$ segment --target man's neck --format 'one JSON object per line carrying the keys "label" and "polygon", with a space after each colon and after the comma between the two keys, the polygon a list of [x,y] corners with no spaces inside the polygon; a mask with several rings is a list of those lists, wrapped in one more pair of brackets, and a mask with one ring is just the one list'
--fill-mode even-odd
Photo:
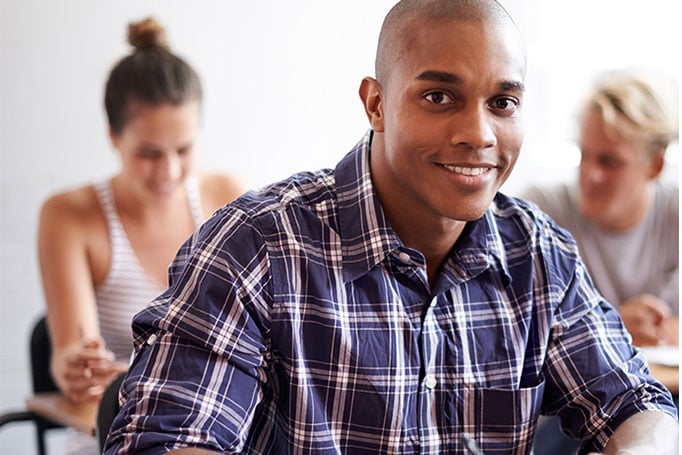
{"label": "man's neck", "polygon": [[402,226],[399,218],[393,217],[387,212],[387,215],[393,229],[404,244],[408,247],[420,251],[424,256],[426,261],[428,278],[430,285],[434,284],[441,266],[451,251],[464,229],[466,222],[449,220],[445,221],[439,225],[433,225],[415,226],[414,222]]}

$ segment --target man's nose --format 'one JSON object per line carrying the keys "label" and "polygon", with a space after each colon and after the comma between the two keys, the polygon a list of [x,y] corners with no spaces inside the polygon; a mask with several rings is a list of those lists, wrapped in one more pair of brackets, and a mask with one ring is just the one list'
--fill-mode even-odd
{"label": "man's nose", "polygon": [[452,145],[469,148],[473,150],[478,150],[492,147],[496,145],[497,140],[492,123],[491,114],[486,107],[477,105],[466,108],[458,113],[456,122],[453,122],[453,131],[451,139]]}

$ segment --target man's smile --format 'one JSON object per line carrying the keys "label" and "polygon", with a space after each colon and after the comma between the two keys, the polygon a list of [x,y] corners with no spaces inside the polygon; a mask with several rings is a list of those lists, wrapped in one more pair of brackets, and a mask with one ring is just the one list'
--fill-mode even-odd
{"label": "man's smile", "polygon": [[477,166],[473,167],[467,166],[462,166],[443,164],[439,164],[439,165],[452,172],[459,174],[470,176],[478,176],[488,172],[491,168],[487,166]]}

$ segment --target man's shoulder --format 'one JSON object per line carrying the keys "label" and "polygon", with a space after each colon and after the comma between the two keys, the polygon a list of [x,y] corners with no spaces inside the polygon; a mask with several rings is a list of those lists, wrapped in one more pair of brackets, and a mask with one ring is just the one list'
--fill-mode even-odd
{"label": "man's shoulder", "polygon": [[[336,209],[336,184],[333,169],[322,169],[317,171],[309,171],[297,173],[287,178],[260,188],[247,191],[235,200],[218,210],[214,216],[221,224],[230,223],[243,228],[268,226],[277,229],[284,217],[290,219],[300,216],[316,217],[327,219],[332,216]],[[238,223],[233,222],[238,219]]]}
{"label": "man's shoulder", "polygon": [[550,216],[553,220],[561,226],[566,227],[573,226],[581,217],[578,211],[577,202],[577,188],[575,183],[569,183],[564,182],[554,184],[529,186],[521,195],[523,199],[529,201],[536,206],[543,212]]}
{"label": "man's shoulder", "polygon": [[529,227],[541,224],[545,224],[547,220],[547,214],[541,210],[535,202],[523,197],[506,195],[499,192],[493,202],[492,209],[493,214],[499,219],[506,219],[517,223],[521,221]]}
{"label": "man's shoulder", "polygon": [[281,209],[289,205],[313,205],[322,200],[334,199],[336,190],[334,174],[332,169],[322,169],[315,171],[307,171],[296,173],[285,179],[267,185],[260,188],[247,191],[238,198],[230,205],[237,209],[242,210],[256,216],[262,213]]}
{"label": "man's shoulder", "polygon": [[661,182],[655,186],[658,197],[662,204],[676,211],[679,209],[679,187],[677,184],[665,182]]}
{"label": "man's shoulder", "polygon": [[575,241],[570,233],[556,223],[554,219],[534,203],[522,197],[510,196],[500,193],[496,197],[491,208],[492,213],[500,230],[505,232],[509,235],[513,232],[515,237],[529,240],[533,243],[537,242],[548,245],[559,245],[563,248],[574,245]]}

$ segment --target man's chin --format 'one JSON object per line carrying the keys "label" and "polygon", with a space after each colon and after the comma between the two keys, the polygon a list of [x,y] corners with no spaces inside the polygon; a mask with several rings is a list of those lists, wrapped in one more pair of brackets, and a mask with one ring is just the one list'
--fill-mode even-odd
{"label": "man's chin", "polygon": [[597,223],[605,214],[606,210],[599,207],[591,206],[581,206],[579,210],[580,215],[591,222]]}
{"label": "man's chin", "polygon": [[483,217],[489,208],[492,202],[491,203],[472,206],[467,209],[463,209],[457,210],[457,212],[452,214],[451,218],[454,220],[459,221],[467,222],[471,221],[475,221]]}

